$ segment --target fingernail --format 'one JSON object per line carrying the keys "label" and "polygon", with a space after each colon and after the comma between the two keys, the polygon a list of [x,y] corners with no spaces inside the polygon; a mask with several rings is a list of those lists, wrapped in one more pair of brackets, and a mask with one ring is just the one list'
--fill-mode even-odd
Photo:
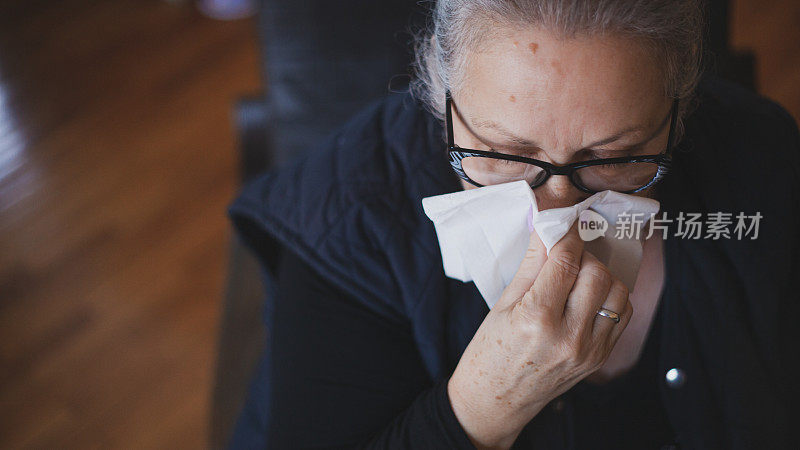
{"label": "fingernail", "polygon": [[533,205],[529,206],[529,210],[527,218],[527,223],[529,231],[532,232],[534,231],[533,220]]}

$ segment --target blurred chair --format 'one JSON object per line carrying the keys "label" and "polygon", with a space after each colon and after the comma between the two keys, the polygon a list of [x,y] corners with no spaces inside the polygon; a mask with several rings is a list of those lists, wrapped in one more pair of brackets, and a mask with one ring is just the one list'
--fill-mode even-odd
{"label": "blurred chair", "polygon": [[707,71],[725,79],[736,82],[754,91],[757,89],[757,80],[755,74],[755,57],[751,52],[732,49],[730,45],[730,14],[731,2],[727,0],[712,0],[707,2],[709,23],[708,31],[706,37],[706,59]]}
{"label": "blurred chair", "polygon": [[[410,78],[411,40],[410,27],[419,26],[424,18],[424,8],[414,0],[352,0],[343,3],[324,0],[263,0],[261,4],[258,18],[264,85],[268,87],[266,95],[240,100],[235,107],[235,121],[238,128],[242,182],[311,149],[364,106],[389,92],[389,84],[398,89],[406,87]],[[265,344],[265,333],[261,319],[264,291],[259,264],[235,237],[231,242],[227,283],[223,303],[211,409],[210,440],[211,448],[223,448],[228,441],[244,399],[259,356]],[[281,257],[277,248],[266,258],[276,267]]]}
{"label": "blurred chair", "polygon": [[[239,134],[242,182],[312,148],[366,104],[388,93],[390,80],[398,90],[407,84],[411,55],[409,27],[419,28],[425,18],[425,9],[414,0],[352,0],[346,3],[323,0],[264,0],[260,4],[259,26],[264,84],[268,89],[267,95],[240,100],[235,107],[235,119]],[[212,449],[225,447],[242,406],[256,363],[265,343],[262,315],[264,292],[259,264],[237,239],[231,241],[228,279],[223,303],[212,404],[210,434]],[[709,3],[710,29],[707,37],[710,71],[754,88],[753,59],[750,55],[731,52],[728,42],[728,1],[713,1]],[[277,266],[281,257],[277,248],[267,258],[269,265]]]}

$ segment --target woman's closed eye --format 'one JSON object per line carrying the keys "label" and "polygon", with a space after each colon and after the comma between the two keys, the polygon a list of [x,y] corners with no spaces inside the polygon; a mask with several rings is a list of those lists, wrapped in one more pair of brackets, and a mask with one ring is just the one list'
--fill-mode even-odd
{"label": "woman's closed eye", "polygon": [[590,161],[594,160],[623,157],[628,157],[645,154],[646,152],[642,145],[638,145],[617,150],[597,149],[589,149],[585,150],[585,157],[581,158],[581,160],[586,160]]}

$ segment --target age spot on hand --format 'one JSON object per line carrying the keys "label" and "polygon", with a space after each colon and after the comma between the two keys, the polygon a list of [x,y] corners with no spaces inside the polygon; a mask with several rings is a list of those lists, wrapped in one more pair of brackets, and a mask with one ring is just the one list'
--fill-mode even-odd
{"label": "age spot on hand", "polygon": [[532,53],[533,54],[535,54],[538,49],[539,45],[537,43],[531,42],[528,46]]}

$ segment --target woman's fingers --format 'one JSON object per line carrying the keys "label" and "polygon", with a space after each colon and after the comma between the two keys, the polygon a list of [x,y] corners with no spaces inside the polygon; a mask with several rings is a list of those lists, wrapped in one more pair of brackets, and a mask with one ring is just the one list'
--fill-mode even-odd
{"label": "woman's fingers", "polygon": [[542,308],[551,314],[560,318],[563,314],[566,300],[580,271],[584,242],[579,238],[576,221],[568,232],[559,242],[554,245],[535,280],[531,289],[534,308]]}
{"label": "woman's fingers", "polygon": [[626,326],[632,312],[632,306],[630,305],[628,288],[622,282],[614,278],[608,291],[608,295],[601,307],[606,310],[615,313],[619,316],[619,322],[615,322],[612,318],[607,317],[597,314],[594,320],[593,337],[601,341],[614,332],[620,333]]}
{"label": "woman's fingers", "polygon": [[630,321],[634,312],[632,304],[629,300],[625,306],[619,322],[616,327],[612,328],[606,340],[606,344],[609,352],[613,349],[616,343]]}
{"label": "woman's fingers", "polygon": [[[594,360],[598,357],[604,360],[612,350],[633,314],[627,287],[610,273],[607,267],[589,252],[584,251],[581,261],[581,268],[564,308],[564,322],[575,343],[585,348],[593,348],[596,353]],[[604,308],[612,317],[601,316],[597,311]],[[613,320],[614,314],[618,315],[619,322]]]}
{"label": "woman's fingers", "polygon": [[532,231],[530,237],[528,248],[519,268],[511,282],[506,288],[501,298],[495,306],[495,308],[501,308],[510,306],[521,298],[532,286],[547,258],[546,248],[536,232]]}
{"label": "woman's fingers", "polygon": [[564,310],[565,322],[572,331],[588,338],[592,334],[597,310],[605,303],[614,278],[607,268],[591,253],[584,251],[581,260],[581,268],[573,288],[568,297]]}

